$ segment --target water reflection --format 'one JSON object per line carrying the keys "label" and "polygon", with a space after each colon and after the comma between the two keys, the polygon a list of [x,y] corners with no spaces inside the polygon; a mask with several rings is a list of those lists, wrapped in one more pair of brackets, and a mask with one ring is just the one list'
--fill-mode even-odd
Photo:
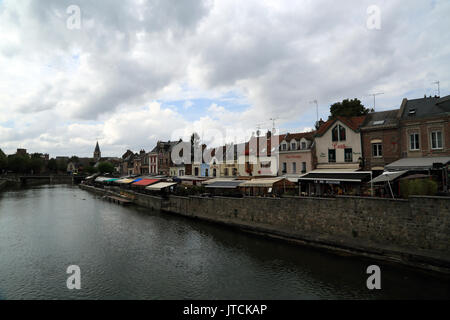
{"label": "water reflection", "polygon": [[[431,277],[400,268],[382,265],[382,290],[375,292],[367,290],[365,284],[367,277],[365,271],[370,262],[330,254],[238,232],[224,227],[139,208],[126,208],[103,201],[98,197],[71,186],[45,186],[2,193],[0,203],[0,298],[5,299],[187,299],[356,299],[449,298],[450,294],[448,284]],[[66,287],[66,267],[73,264],[79,265],[82,273],[82,291],[69,291]]]}

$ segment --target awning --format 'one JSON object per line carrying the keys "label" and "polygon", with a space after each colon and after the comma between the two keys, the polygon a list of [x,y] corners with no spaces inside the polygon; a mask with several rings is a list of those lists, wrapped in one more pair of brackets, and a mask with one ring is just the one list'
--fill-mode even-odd
{"label": "awning", "polygon": [[274,184],[280,181],[284,180],[284,178],[263,178],[261,179],[253,179],[249,181],[243,182],[245,183],[240,184],[240,187],[272,187],[273,185]]}
{"label": "awning", "polygon": [[138,181],[133,183],[132,185],[135,186],[148,186],[155,183],[161,181],[158,179],[142,179]]}
{"label": "awning", "polygon": [[369,172],[324,172],[320,173],[316,172],[312,172],[305,175],[298,180],[301,181],[311,181],[321,183],[325,183],[348,182],[352,182],[359,183],[366,179],[370,179],[371,173]]}
{"label": "awning", "polygon": [[177,183],[169,182],[160,182],[155,184],[154,184],[145,188],[146,190],[157,191],[162,190],[162,189],[176,185],[177,185]]}
{"label": "awning", "polygon": [[217,181],[209,184],[204,187],[206,188],[211,188],[230,189],[235,189],[243,183],[245,181],[234,180],[236,181]]}
{"label": "awning", "polygon": [[121,184],[129,184],[133,182],[135,182],[136,179],[124,178],[126,179],[120,179],[114,182]]}
{"label": "awning", "polygon": [[98,177],[94,180],[97,182],[105,182],[107,180],[111,179],[111,177]]}
{"label": "awning", "polygon": [[113,178],[109,179],[104,181],[105,182],[111,182],[119,180],[118,178]]}
{"label": "awning", "polygon": [[378,183],[383,182],[392,181],[396,179],[404,174],[409,171],[396,171],[392,172],[385,172],[379,176],[375,178],[370,182],[372,183]]}
{"label": "awning", "polygon": [[390,171],[407,170],[427,170],[433,168],[433,164],[437,163],[445,165],[450,163],[450,157],[421,157],[419,158],[404,158],[385,166],[386,170]]}
{"label": "awning", "polygon": [[202,182],[203,183],[201,184],[208,185],[215,182],[228,181],[233,181],[236,179],[232,178],[212,178],[214,179],[210,179]]}

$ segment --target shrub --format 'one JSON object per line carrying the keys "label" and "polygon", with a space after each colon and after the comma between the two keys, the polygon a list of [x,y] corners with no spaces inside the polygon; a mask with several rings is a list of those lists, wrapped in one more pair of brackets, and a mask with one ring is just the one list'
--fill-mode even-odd
{"label": "shrub", "polygon": [[402,197],[407,198],[412,195],[426,195],[433,196],[437,194],[438,188],[438,184],[434,181],[430,179],[415,179],[411,180],[401,180],[400,185],[401,193]]}

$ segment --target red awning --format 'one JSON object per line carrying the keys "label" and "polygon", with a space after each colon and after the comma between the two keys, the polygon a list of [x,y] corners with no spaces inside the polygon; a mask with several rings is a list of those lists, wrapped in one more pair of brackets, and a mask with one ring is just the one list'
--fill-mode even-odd
{"label": "red awning", "polygon": [[132,185],[137,186],[148,186],[157,182],[159,182],[159,179],[143,179],[134,183],[132,183]]}

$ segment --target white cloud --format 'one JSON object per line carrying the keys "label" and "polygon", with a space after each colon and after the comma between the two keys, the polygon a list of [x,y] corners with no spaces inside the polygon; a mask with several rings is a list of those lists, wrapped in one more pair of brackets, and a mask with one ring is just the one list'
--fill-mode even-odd
{"label": "white cloud", "polygon": [[[346,98],[358,97],[371,106],[372,100],[366,95],[374,90],[386,92],[377,105],[397,108],[404,96],[415,97],[434,93],[433,81],[441,80],[441,92],[447,93],[449,87],[450,37],[447,15],[450,10],[450,2],[429,0],[406,3],[400,0],[350,1],[336,3],[324,0],[306,1],[209,0],[163,1],[113,0],[104,2],[79,0],[83,22],[81,30],[67,30],[66,25],[66,8],[74,2],[67,0],[31,1],[4,0],[0,2],[0,67],[0,147],[11,153],[19,146],[35,151],[48,151],[54,155],[91,154],[95,140],[99,137],[103,151],[119,156],[125,148],[152,148],[155,141],[202,131],[234,132],[233,136],[251,134],[259,123],[271,128],[270,117],[280,118],[278,124],[298,122],[298,128],[311,127],[316,113],[308,101],[319,99],[322,114],[331,103]],[[367,6],[377,4],[381,10],[381,30],[366,29]],[[237,93],[250,106],[240,111],[220,104],[228,92]],[[170,101],[185,100],[180,110],[165,108],[153,101]],[[216,101],[201,113],[194,101],[200,97]],[[197,120],[187,121],[189,114],[200,113]]]}

